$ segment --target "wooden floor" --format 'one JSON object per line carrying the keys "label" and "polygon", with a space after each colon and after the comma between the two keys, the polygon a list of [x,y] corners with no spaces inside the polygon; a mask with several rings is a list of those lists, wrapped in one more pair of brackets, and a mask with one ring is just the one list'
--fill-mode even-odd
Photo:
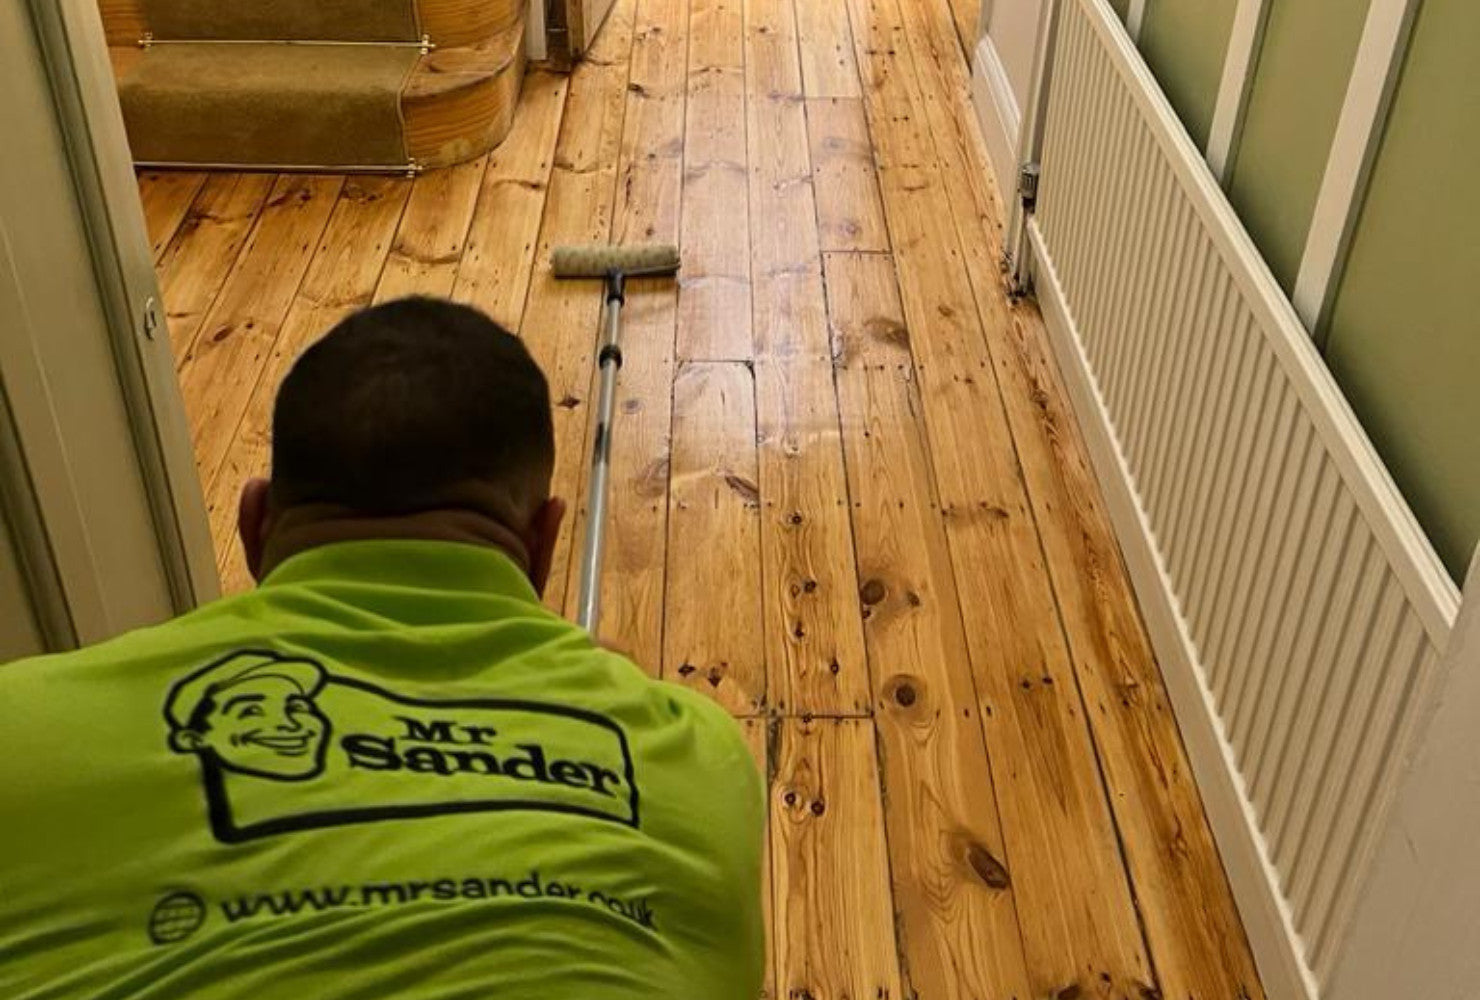
{"label": "wooden floor", "polygon": [[[771,997],[1254,1000],[1263,996],[1087,459],[1032,305],[1008,302],[999,276],[1000,211],[970,107],[962,33],[973,31],[975,11],[939,0],[620,0],[590,59],[570,77],[533,73],[511,139],[488,159],[411,180],[303,176],[148,174],[141,184],[227,588],[249,584],[230,533],[239,483],[265,468],[272,391],[296,354],[349,309],[415,291],[469,300],[521,332],[549,374],[556,403],[559,493],[582,495],[600,288],[551,280],[548,249],[570,242],[681,241],[685,264],[681,283],[637,283],[628,298],[604,632],[656,672],[713,696],[743,718],[771,781]],[[567,543],[549,597],[560,607],[572,594]]]}

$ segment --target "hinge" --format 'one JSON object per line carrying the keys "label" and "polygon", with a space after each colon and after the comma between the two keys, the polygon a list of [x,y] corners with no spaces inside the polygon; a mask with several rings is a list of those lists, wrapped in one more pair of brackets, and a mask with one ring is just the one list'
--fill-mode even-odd
{"label": "hinge", "polygon": [[1037,198],[1040,173],[1040,165],[1036,162],[1029,162],[1020,167],[1018,176],[1017,191],[1021,203],[1025,212],[1030,214],[1035,210]]}
{"label": "hinge", "polygon": [[429,35],[424,33],[421,38],[420,43],[420,53],[424,56],[430,54],[436,47]]}

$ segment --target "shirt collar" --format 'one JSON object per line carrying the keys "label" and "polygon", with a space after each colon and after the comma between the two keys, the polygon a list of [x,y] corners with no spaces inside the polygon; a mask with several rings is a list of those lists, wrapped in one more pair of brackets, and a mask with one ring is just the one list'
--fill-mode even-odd
{"label": "shirt collar", "polygon": [[345,582],[391,585],[420,589],[500,595],[538,605],[540,599],[527,575],[510,556],[495,547],[450,541],[379,539],[329,543],[304,550],[283,561],[260,584],[264,588],[290,584]]}

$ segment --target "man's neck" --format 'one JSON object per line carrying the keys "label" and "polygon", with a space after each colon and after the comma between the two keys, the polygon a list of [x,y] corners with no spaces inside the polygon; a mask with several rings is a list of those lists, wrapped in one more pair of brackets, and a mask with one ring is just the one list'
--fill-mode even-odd
{"label": "man's neck", "polygon": [[444,541],[491,547],[504,552],[527,574],[530,568],[530,557],[526,544],[517,532],[485,514],[466,509],[441,509],[396,516],[373,516],[358,514],[342,507],[323,505],[304,505],[283,510],[275,519],[264,547],[259,579],[292,556],[309,549],[340,542],[371,540],[415,540]]}

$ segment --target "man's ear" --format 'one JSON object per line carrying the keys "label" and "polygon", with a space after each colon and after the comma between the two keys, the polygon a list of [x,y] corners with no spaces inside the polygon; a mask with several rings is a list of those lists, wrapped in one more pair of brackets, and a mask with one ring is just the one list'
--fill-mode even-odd
{"label": "man's ear", "polygon": [[178,753],[198,752],[204,745],[203,735],[193,730],[175,730],[170,737],[170,743],[171,749]]}
{"label": "man's ear", "polygon": [[244,551],[248,568],[254,578],[260,580],[263,556],[268,526],[268,513],[269,480],[255,476],[244,485],[239,502],[238,521],[238,532]]}
{"label": "man's ear", "polygon": [[551,497],[544,502],[531,520],[524,539],[529,557],[529,574],[536,591],[543,595],[547,583],[560,530],[567,508],[566,501],[557,497]]}

